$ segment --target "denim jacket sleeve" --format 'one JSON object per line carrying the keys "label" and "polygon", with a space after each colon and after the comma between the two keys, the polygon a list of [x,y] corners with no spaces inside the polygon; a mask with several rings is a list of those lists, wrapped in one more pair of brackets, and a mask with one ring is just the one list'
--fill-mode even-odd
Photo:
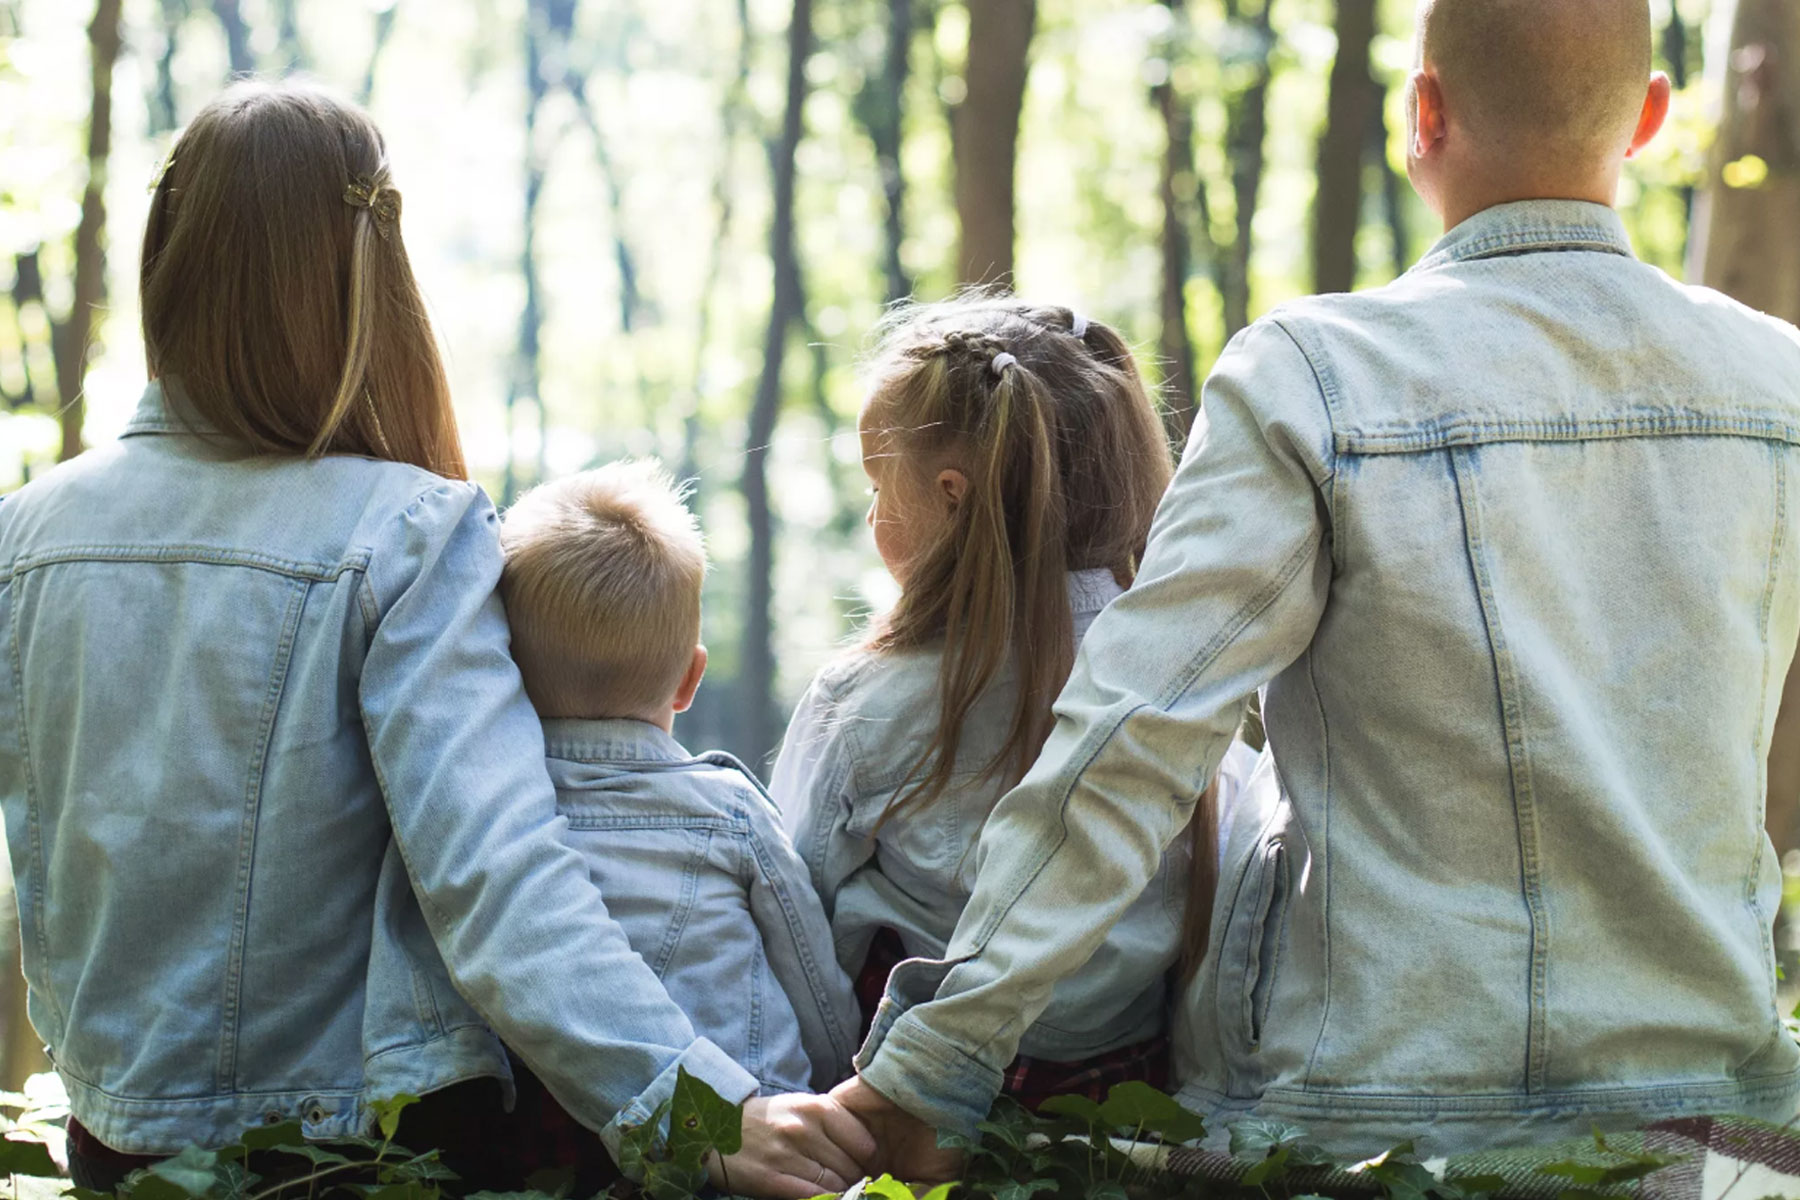
{"label": "denim jacket sleeve", "polygon": [[1138,582],[1098,617],[1082,645],[1071,680],[1057,703],[1055,729],[1034,769],[997,805],[980,838],[976,887],[942,962],[914,961],[898,967],[857,1063],[866,1081],[903,1108],[938,1127],[970,1134],[986,1113],[1022,1034],[1046,1007],[1056,981],[1084,964],[1153,876],[1231,742],[1245,697],[1304,653],[1323,612],[1331,568],[1326,500],[1332,467],[1330,425],[1319,381],[1298,346],[1277,323],[1265,319],[1228,346],[1205,390],[1205,415],[1156,520]]}
{"label": "denim jacket sleeve", "polygon": [[755,1094],[756,1080],[709,1041],[697,1039],[689,1022],[611,918],[578,853],[565,844],[545,763],[543,733],[509,654],[509,631],[495,590],[501,567],[494,510],[478,487],[448,482],[420,496],[402,516],[395,545],[371,557],[365,602],[373,626],[359,687],[369,746],[407,873],[452,979],[478,1012],[582,1122],[598,1131],[616,1158],[620,1126],[642,1123],[671,1092],[681,1066],[733,1101]]}
{"label": "denim jacket sleeve", "polygon": [[854,762],[840,723],[838,704],[824,676],[815,680],[794,711],[772,774],[770,789],[789,837],[811,875],[813,884],[827,914],[835,912],[838,889],[875,854],[875,840],[851,831],[854,814]]}
{"label": "denim jacket sleeve", "polygon": [[778,823],[778,813],[760,793],[749,800],[750,842],[755,868],[749,894],[751,913],[763,940],[769,966],[788,997],[798,1018],[802,1044],[812,1065],[812,1086],[821,1093],[848,1076],[859,1025],[859,1011],[849,980],[838,964],[831,930],[806,868]]}

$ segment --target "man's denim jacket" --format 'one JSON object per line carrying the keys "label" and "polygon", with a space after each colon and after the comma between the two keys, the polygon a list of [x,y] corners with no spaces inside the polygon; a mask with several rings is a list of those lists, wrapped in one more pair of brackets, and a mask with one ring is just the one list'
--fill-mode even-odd
{"label": "man's denim jacket", "polygon": [[612,916],[701,1034],[755,1075],[765,1094],[828,1089],[848,1075],[860,1025],[855,997],[834,953],[830,928],[806,869],[783,831],[774,804],[749,772],[726,754],[693,756],[659,727],[637,720],[545,721],[549,768],[571,844],[580,850]]}
{"label": "man's denim jacket", "polygon": [[336,1136],[367,1128],[371,1098],[428,1091],[481,1075],[511,1080],[497,1030],[580,1120],[610,1139],[669,1095],[682,1065],[734,1100],[754,1094],[757,1081],[694,1030],[609,915],[580,855],[563,842],[540,729],[508,652],[494,511],[479,489],[403,465],[353,458],[242,457],[176,420],[153,384],[124,437],[53,471],[0,503],[0,619],[8,665],[0,674],[0,800],[16,876],[31,1018],[67,1085],[75,1118],[119,1151],[161,1153],[233,1140],[246,1126],[299,1118],[309,1136]]}
{"label": "man's denim jacket", "polygon": [[[988,769],[1010,730],[1017,686],[1008,672],[977,702],[963,725],[957,773],[948,791],[929,807],[886,812],[913,775],[918,751],[933,739],[939,717],[940,649],[929,647],[911,651],[855,654],[821,672],[794,712],[770,787],[832,919],[839,960],[852,975],[860,971],[877,931],[894,929],[911,957],[941,958],[974,884],[975,848],[988,813],[1006,788]],[[1165,975],[1176,957],[1187,892],[1187,856],[1177,851],[1082,969],[1059,981],[1053,1002],[1020,1039],[1020,1052],[1054,1061],[1074,1061],[1156,1036],[1165,1030],[1168,998]],[[1121,590],[1109,570],[1072,572],[1068,589],[1077,640]]]}
{"label": "man's denim jacket", "polygon": [[1781,877],[1762,823],[1767,744],[1800,629],[1800,333],[1637,262],[1613,210],[1566,201],[1492,208],[1458,227],[1412,272],[1388,288],[1288,305],[1234,340],[1205,390],[1205,416],[1157,520],[1139,581],[1090,630],[1041,762],[994,811],[981,840],[977,887],[943,961],[898,970],[859,1063],[869,1083],[919,1115],[967,1131],[987,1107],[1018,1036],[1154,876],[1231,736],[1242,698],[1268,680],[1266,721],[1286,800],[1229,849],[1207,965],[1186,999],[1185,1098],[1211,1113],[1281,1117],[1352,1153],[1413,1136],[1431,1153],[1683,1113],[1727,1109],[1786,1121],[1800,1105],[1800,1051],[1780,1022],[1771,936]]}

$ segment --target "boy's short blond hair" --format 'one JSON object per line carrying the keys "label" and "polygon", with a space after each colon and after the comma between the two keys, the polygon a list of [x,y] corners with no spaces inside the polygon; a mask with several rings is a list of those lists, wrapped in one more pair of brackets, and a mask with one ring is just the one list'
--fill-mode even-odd
{"label": "boy's short blond hair", "polygon": [[701,595],[707,560],[698,525],[669,473],[654,460],[616,463],[540,486],[521,497],[506,514],[500,532],[506,560],[500,588],[512,628],[512,648],[530,697],[542,718],[650,718],[670,703],[680,688],[700,639]]}

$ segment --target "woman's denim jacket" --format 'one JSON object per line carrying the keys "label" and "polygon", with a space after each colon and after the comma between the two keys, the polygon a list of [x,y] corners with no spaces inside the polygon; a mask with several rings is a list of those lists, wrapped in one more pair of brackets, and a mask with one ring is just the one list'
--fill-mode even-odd
{"label": "woman's denim jacket", "polygon": [[508,1073],[497,1030],[580,1120],[610,1139],[669,1095],[681,1065],[735,1100],[756,1092],[756,1081],[693,1030],[608,914],[580,855],[563,843],[539,723],[523,693],[495,589],[501,566],[493,509],[478,488],[401,465],[355,458],[241,457],[174,419],[153,384],[123,439],[58,468],[0,503],[0,800],[16,876],[31,1018],[67,1085],[74,1114],[100,1141],[125,1152],[163,1153],[233,1140],[245,1126],[298,1118],[310,1136],[335,1136],[367,1128],[370,1099]]}
{"label": "woman's denim jacket", "polygon": [[848,1075],[860,1024],[855,997],[834,953],[831,929],[805,866],[791,845],[769,796],[751,773],[727,754],[692,755],[662,728],[639,720],[547,720],[548,765],[571,844],[581,851],[612,915],[698,1031],[756,1076],[764,1094],[827,1090]]}
{"label": "woman's denim jacket", "polygon": [[[910,957],[941,958],[974,884],[975,847],[987,815],[1006,788],[986,771],[1010,729],[1017,685],[1006,675],[981,698],[965,721],[953,785],[932,805],[883,816],[912,774],[917,754],[936,731],[941,651],[926,649],[880,654],[858,653],[821,673],[795,711],[772,777],[772,792],[830,916],[841,963],[852,976],[860,971],[875,935],[883,926],[897,931]],[[1021,1039],[1023,1054],[1070,1062],[1163,1033],[1167,1012],[1166,973],[1176,957],[1187,888],[1185,856],[1173,855],[1083,968],[1059,982],[1052,1002]],[[1069,590],[1078,639],[1121,589],[1107,570],[1072,573]]]}
{"label": "woman's denim jacket", "polygon": [[982,836],[976,888],[943,961],[900,968],[858,1063],[870,1084],[923,1116],[966,1130],[985,1112],[1017,1037],[1150,881],[1230,739],[1241,698],[1270,679],[1265,717],[1286,800],[1229,850],[1207,966],[1187,997],[1186,1098],[1208,1111],[1282,1117],[1351,1152],[1414,1136],[1432,1153],[1684,1113],[1729,1109],[1786,1121],[1800,1106],[1800,1050],[1780,1022],[1771,936],[1781,876],[1762,822],[1767,743],[1800,631],[1800,336],[1790,327],[1637,262],[1613,210],[1569,201],[1494,207],[1458,227],[1415,270],[1387,289],[1288,305],[1235,339],[1206,388],[1203,425],[1160,512],[1139,580],[1090,630],[1041,762],[997,807]]}

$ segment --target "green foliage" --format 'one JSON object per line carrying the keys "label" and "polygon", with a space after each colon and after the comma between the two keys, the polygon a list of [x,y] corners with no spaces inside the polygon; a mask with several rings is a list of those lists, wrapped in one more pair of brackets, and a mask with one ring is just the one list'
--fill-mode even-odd
{"label": "green foliage", "polygon": [[1613,1200],[1617,1197],[1630,1194],[1623,1186],[1637,1181],[1659,1170],[1683,1161],[1685,1156],[1664,1154],[1648,1151],[1629,1152],[1616,1149],[1597,1128],[1593,1134],[1596,1155],[1604,1161],[1573,1159],[1560,1161],[1539,1168],[1538,1174],[1570,1180],[1574,1186],[1559,1193],[1558,1200]]}

